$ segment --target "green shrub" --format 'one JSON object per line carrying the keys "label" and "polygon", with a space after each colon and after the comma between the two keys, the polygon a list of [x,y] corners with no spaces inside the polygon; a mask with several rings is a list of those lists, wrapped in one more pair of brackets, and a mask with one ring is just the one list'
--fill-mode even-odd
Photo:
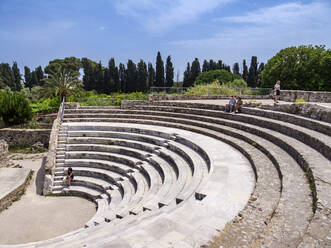
{"label": "green shrub", "polygon": [[218,81],[215,81],[209,84],[197,85],[188,89],[185,93],[185,94],[192,95],[240,95],[240,91],[237,90],[231,87],[230,88],[228,84],[222,85],[220,85]]}
{"label": "green shrub", "polygon": [[17,124],[21,124],[31,120],[32,116],[32,111],[30,106],[28,102],[25,97],[21,93],[17,92],[0,92],[0,115],[2,118],[6,126],[14,125]]}
{"label": "green shrub", "polygon": [[240,79],[241,77],[238,75],[233,74],[226,70],[223,69],[219,70],[214,70],[206,72],[201,73],[196,79],[194,85],[206,84],[214,82],[217,80],[220,84],[224,84],[232,81],[236,79]]}
{"label": "green shrub", "polygon": [[57,112],[61,103],[59,95],[58,97],[49,98],[45,99],[41,98],[38,102],[35,102],[31,101],[30,104],[33,113],[41,113],[45,114],[46,113],[50,113]]}
{"label": "green shrub", "polygon": [[296,98],[295,103],[303,103],[307,101],[303,98],[299,98],[301,99],[297,99]]}

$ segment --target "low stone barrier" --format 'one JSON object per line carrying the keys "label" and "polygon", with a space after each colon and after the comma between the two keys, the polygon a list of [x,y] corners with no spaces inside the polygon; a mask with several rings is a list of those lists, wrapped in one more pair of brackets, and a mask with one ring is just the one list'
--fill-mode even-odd
{"label": "low stone barrier", "polygon": [[8,144],[10,146],[31,146],[37,142],[41,142],[46,147],[48,147],[50,134],[51,130],[49,129],[17,129],[3,128],[5,129],[0,129],[0,139],[1,139],[5,140]]}
{"label": "low stone barrier", "polygon": [[[149,101],[157,101],[176,100],[205,100],[224,99],[229,99],[229,96],[219,95],[197,95],[171,94],[150,94],[149,97]],[[242,99],[270,99],[270,96],[268,95],[245,95],[240,97],[242,97]]]}
{"label": "low stone barrier", "polygon": [[331,92],[313,91],[308,91],[290,90],[281,90],[280,100],[285,101],[291,102],[295,102],[298,99],[303,99],[308,102],[324,102],[328,103],[331,102]]}
{"label": "low stone barrier", "polygon": [[30,170],[25,179],[24,182],[11,192],[2,198],[0,200],[0,212],[1,212],[7,208],[15,201],[19,199],[25,192],[25,191],[31,180],[33,175],[33,171],[31,170]]}
{"label": "low stone barrier", "polygon": [[299,103],[295,104],[283,104],[275,106],[267,105],[262,105],[261,108],[264,109],[274,110],[298,115],[326,122],[331,123],[331,109],[320,105],[307,103]]}
{"label": "low stone barrier", "polygon": [[47,195],[51,193],[52,192],[55,166],[56,166],[56,150],[58,143],[58,136],[61,123],[62,119],[61,113],[63,113],[64,109],[64,104],[63,102],[59,109],[57,118],[54,120],[52,129],[50,134],[49,143],[49,149],[46,157],[45,166],[45,173],[43,189],[43,195]]}

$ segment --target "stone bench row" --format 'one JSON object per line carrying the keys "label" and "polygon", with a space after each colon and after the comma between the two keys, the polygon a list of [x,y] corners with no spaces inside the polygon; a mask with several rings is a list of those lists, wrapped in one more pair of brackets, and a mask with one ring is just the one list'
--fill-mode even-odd
{"label": "stone bench row", "polygon": [[[183,120],[175,119],[172,121],[179,123],[177,122],[183,123],[183,122],[187,123],[187,120]],[[157,118],[154,117],[156,116],[151,116],[153,117],[149,117],[154,120],[157,120],[161,121],[161,117]],[[302,197],[306,199],[309,199],[309,195],[307,198],[307,194],[302,196]],[[301,181],[305,184],[305,181],[304,174]],[[134,118],[135,116],[130,115],[130,118]],[[229,128],[230,127],[226,127],[224,128],[225,130]],[[162,121],[165,121],[166,118],[163,118]],[[139,123],[147,123],[143,121],[142,121]],[[148,117],[147,117],[144,119],[148,119]],[[290,175],[294,173],[289,173]],[[160,125],[158,122],[157,125]],[[306,218],[306,220],[308,219],[310,218]],[[202,123],[200,126],[203,125]],[[166,119],[169,120],[169,118]],[[233,124],[232,122],[231,126]],[[301,172],[302,174],[304,173],[302,172]],[[309,193],[309,188],[308,191]],[[210,128],[209,126],[208,128]],[[304,164],[303,162],[302,164]],[[289,200],[288,198],[287,200]]]}
{"label": "stone bench row", "polygon": [[[141,154],[133,149],[129,150],[126,148],[121,147],[117,147],[113,144],[109,146],[103,145],[84,144],[74,145],[68,145],[71,143],[67,144],[65,149],[66,153],[64,156],[65,162],[66,165],[74,168],[75,174],[82,175],[80,174],[87,175],[92,176],[95,171],[88,169],[83,170],[79,167],[89,167],[89,166],[93,168],[103,166],[105,165],[99,162],[101,161],[106,162],[107,160],[112,160],[116,162],[123,162],[123,158],[124,159],[124,163],[128,164],[128,161],[122,157],[118,158],[114,158],[112,154],[109,159],[109,154],[105,153],[117,153],[117,155],[122,153],[128,155],[142,159],[152,160],[154,164],[156,163],[153,159],[148,156]],[[167,205],[173,200],[170,200],[176,196],[180,198],[184,198],[191,194],[190,190],[194,190],[201,180],[202,175],[198,173],[199,169],[207,166],[201,163],[196,169],[194,174],[195,176],[195,186],[193,183],[189,184],[187,178],[186,179],[183,183],[187,189],[183,190],[180,189],[184,187],[178,187],[178,183],[174,185],[177,190],[170,190],[167,192],[171,192],[170,197],[166,198],[162,198],[158,199],[160,201],[162,199],[162,203],[154,204],[149,204],[146,208],[151,209],[153,205]],[[196,157],[195,163],[202,162],[202,158],[196,155],[194,156],[191,151],[191,156]],[[172,161],[174,167],[179,165],[178,157],[176,162]],[[171,156],[163,154],[165,155],[161,156],[167,158],[168,161],[172,159]],[[126,145],[130,144],[130,142],[121,141],[121,145]],[[117,171],[119,166],[109,167],[113,170]],[[146,148],[143,144],[139,144],[139,148],[145,148],[142,150],[146,150]],[[122,173],[128,172],[122,168]],[[185,154],[180,148],[181,155]],[[89,158],[90,162],[86,159],[82,159],[81,156],[84,158]],[[136,164],[140,161],[135,161],[134,164]],[[186,154],[186,159],[190,156]],[[183,163],[181,167],[186,167]],[[159,152],[159,155],[164,153],[163,152]],[[167,176],[172,174],[171,173],[167,173]],[[176,194],[178,191],[183,193]],[[87,183],[86,185],[90,186],[92,185]],[[107,169],[109,169],[108,166],[110,165],[106,165]],[[132,162],[128,165],[132,166]],[[185,179],[182,174],[181,177]],[[104,160],[100,160],[101,157]],[[61,152],[63,151],[61,147]],[[175,150],[178,152],[178,149]],[[147,150],[151,148],[149,147]],[[98,151],[102,151],[101,153]],[[193,174],[193,170],[191,173]]]}
{"label": "stone bench row", "polygon": [[243,122],[267,128],[272,130],[276,130],[282,133],[295,138],[316,149],[329,159],[331,159],[331,147],[330,136],[322,133],[286,122],[258,116],[253,116],[248,114],[230,115],[221,111],[207,110],[203,109],[162,106],[147,106],[141,105],[136,108],[140,110],[118,110],[105,114],[96,113],[78,114],[66,114],[65,119],[73,120],[69,117],[78,118],[91,118],[91,120],[99,119],[101,120],[109,118],[122,118],[123,114],[135,116],[142,115],[153,115],[158,116],[163,115],[162,112],[167,112],[169,117],[179,117],[184,114],[227,119]]}

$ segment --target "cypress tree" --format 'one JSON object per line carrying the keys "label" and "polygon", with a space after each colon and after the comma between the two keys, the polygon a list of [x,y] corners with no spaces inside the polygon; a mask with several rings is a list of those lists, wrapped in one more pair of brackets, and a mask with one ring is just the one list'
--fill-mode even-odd
{"label": "cypress tree", "polygon": [[22,89],[21,80],[21,76],[20,71],[18,67],[16,62],[13,62],[12,69],[13,77],[14,81],[13,82],[13,86],[12,90],[16,91],[20,91]]}
{"label": "cypress tree", "polygon": [[15,90],[15,86],[14,81],[15,83],[15,78],[13,74],[12,70],[9,64],[7,63],[1,63],[0,66],[0,77],[3,85],[6,86],[10,87],[13,90]]}
{"label": "cypress tree", "polygon": [[120,91],[119,77],[118,72],[118,68],[116,67],[114,58],[111,58],[109,61],[108,65],[109,73],[110,87],[110,91],[116,91],[116,92]]}
{"label": "cypress tree", "polygon": [[148,63],[148,86],[150,87],[154,87],[155,81],[155,71],[153,67],[152,63]]}
{"label": "cypress tree", "polygon": [[243,63],[243,70],[242,77],[247,83],[248,77],[248,68],[246,64],[246,60],[244,58]]}
{"label": "cypress tree", "polygon": [[32,81],[32,77],[31,72],[29,67],[25,66],[24,67],[24,79],[25,77],[24,83],[25,87],[31,89],[33,86]]}
{"label": "cypress tree", "polygon": [[218,60],[217,64],[216,69],[225,69],[225,66],[227,65],[223,64],[222,60]]}
{"label": "cypress tree", "polygon": [[127,64],[126,75],[126,91],[129,92],[133,92],[138,90],[137,79],[137,71],[136,64],[130,59],[129,59]]}
{"label": "cypress tree", "polygon": [[202,68],[202,72],[206,72],[210,70],[210,65],[208,61],[206,60],[204,60]]}
{"label": "cypress tree", "polygon": [[217,68],[217,63],[211,59],[209,62],[209,70],[216,70]]}
{"label": "cypress tree", "polygon": [[123,92],[127,92],[126,85],[127,85],[126,74],[126,69],[124,64],[120,63],[119,66],[119,75],[120,87],[120,91]]}
{"label": "cypress tree", "polygon": [[42,80],[44,77],[45,79],[45,76],[43,70],[41,66],[38,66],[35,70],[37,81],[37,85],[42,86],[44,84]]}
{"label": "cypress tree", "polygon": [[193,86],[196,78],[200,75],[201,71],[200,64],[198,58],[195,58],[195,59],[192,63],[190,74],[190,86]]}
{"label": "cypress tree", "polygon": [[164,63],[161,57],[161,56],[160,52],[157,53],[156,64],[156,68],[155,85],[157,87],[163,87],[165,86],[164,69]]}
{"label": "cypress tree", "polygon": [[257,85],[259,87],[261,87],[262,83],[262,79],[261,74],[264,69],[264,63],[262,63],[264,62],[260,63],[258,70],[258,74]]}
{"label": "cypress tree", "polygon": [[258,74],[258,67],[257,58],[256,56],[252,56],[251,60],[251,64],[250,64],[248,76],[247,83],[249,86],[255,88],[257,86]]}
{"label": "cypress tree", "polygon": [[146,63],[142,60],[140,60],[137,66],[138,67],[137,72],[137,82],[138,86],[137,91],[147,92],[148,88],[148,75]]}
{"label": "cypress tree", "polygon": [[190,80],[191,70],[190,63],[187,63],[187,67],[185,71],[184,72],[183,83],[183,87],[190,87]]}
{"label": "cypress tree", "polygon": [[166,87],[172,87],[174,82],[174,70],[173,63],[171,61],[171,56],[168,56],[166,62]]}
{"label": "cypress tree", "polygon": [[239,63],[235,62],[237,63],[234,63],[232,71],[233,71],[233,74],[239,74],[240,75]]}

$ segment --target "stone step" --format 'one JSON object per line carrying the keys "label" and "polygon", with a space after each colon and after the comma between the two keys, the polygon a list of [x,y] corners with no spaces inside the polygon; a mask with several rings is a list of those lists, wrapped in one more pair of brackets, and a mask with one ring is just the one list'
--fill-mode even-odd
{"label": "stone step", "polygon": [[105,152],[99,152],[81,151],[73,152],[67,152],[66,155],[66,159],[83,159],[102,160],[109,161],[125,165],[129,168],[135,168],[136,164],[141,161],[140,159],[120,154],[113,154]]}
{"label": "stone step", "polygon": [[[196,121],[190,121],[182,119],[178,119],[172,120],[177,123],[175,124],[157,121],[156,122],[154,117],[153,116],[153,121],[141,120],[137,120],[125,119],[125,122],[131,122],[145,124],[151,124],[151,123],[163,126],[166,124],[166,126],[174,126],[178,127],[183,128],[183,124],[179,125],[178,123],[189,123],[196,124],[200,123],[199,126],[205,126],[211,129],[215,129],[215,125],[212,126],[208,124]],[[309,209],[305,212],[308,214],[307,218],[302,218],[302,216],[300,217],[303,222],[301,225],[303,229],[307,227],[308,220],[307,219],[311,218],[309,215]],[[303,200],[304,203],[305,199],[309,199],[309,188],[308,187],[307,193],[308,195],[302,194]],[[306,180],[303,174],[302,177],[302,183],[299,184],[306,184]],[[224,127],[223,132],[228,131],[229,127]],[[238,130],[237,129],[233,131],[233,135],[237,135],[235,134],[238,133]],[[299,171],[293,174],[303,173],[303,172],[299,170]],[[287,214],[291,212],[285,207]],[[242,138],[246,137],[242,135]],[[291,202],[289,199],[289,203]],[[247,135],[247,133],[244,134]],[[284,163],[287,164],[287,162]],[[292,174],[294,173],[289,173]],[[308,206],[308,201],[307,204]]]}
{"label": "stone step", "polygon": [[87,199],[91,201],[95,201],[96,199],[101,197],[102,192],[101,192],[97,190],[82,186],[69,186],[71,187],[67,187],[63,188],[63,193],[64,191],[65,195],[76,196],[82,197]]}

